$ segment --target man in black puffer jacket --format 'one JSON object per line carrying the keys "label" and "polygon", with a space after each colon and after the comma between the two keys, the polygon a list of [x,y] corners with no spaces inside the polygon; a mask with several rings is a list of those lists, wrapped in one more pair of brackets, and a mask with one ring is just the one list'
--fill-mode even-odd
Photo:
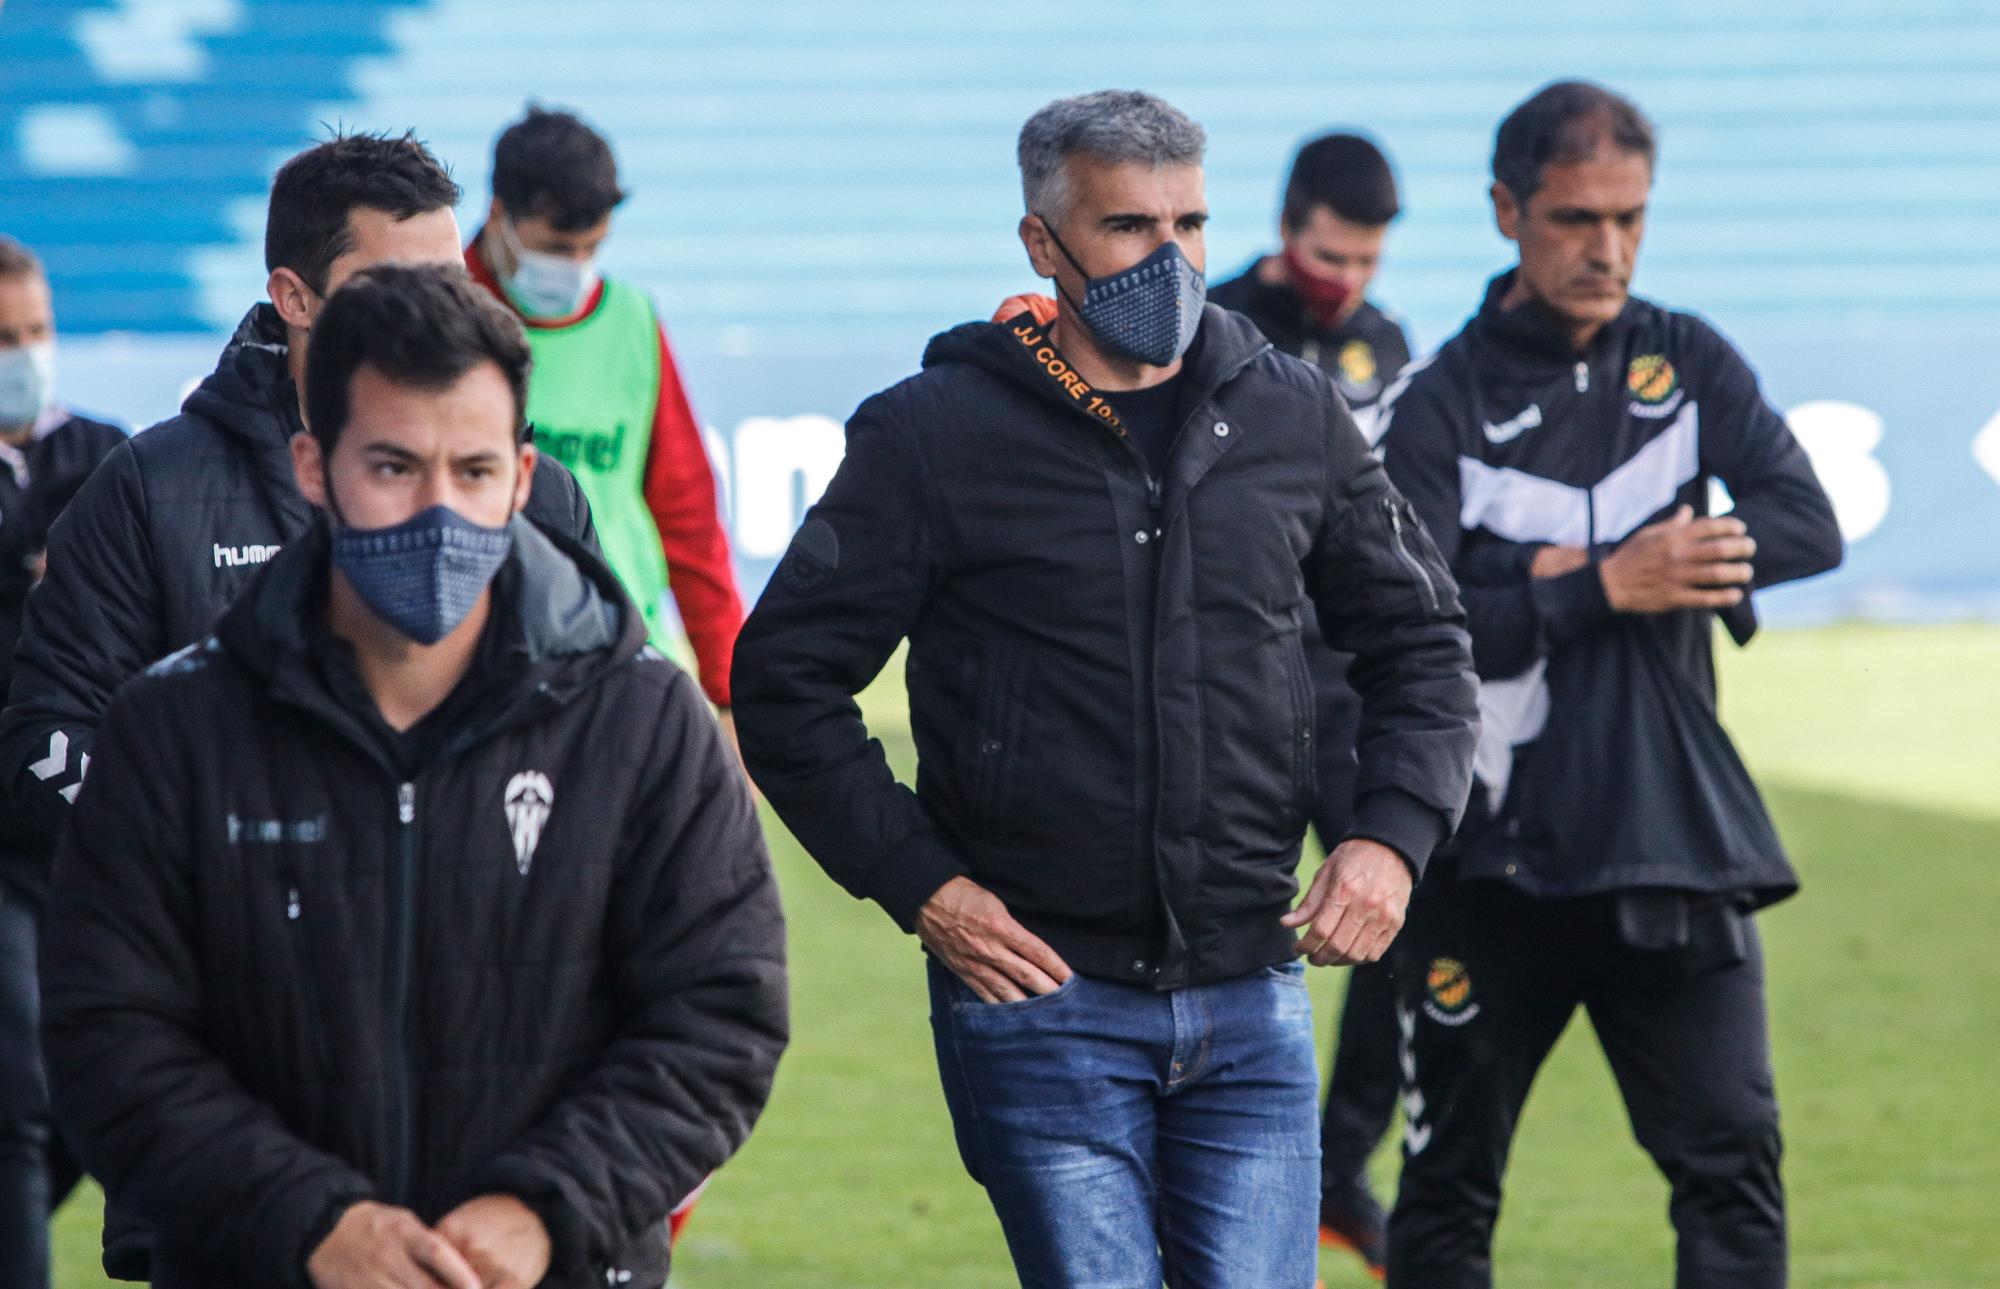
{"label": "man in black puffer jacket", "polygon": [[[93,732],[114,690],[147,664],[205,635],[263,562],[310,527],[311,510],[293,480],[289,442],[302,428],[297,390],[313,322],[326,297],[352,274],[382,262],[463,264],[453,207],[460,191],[436,159],[414,138],[352,135],[321,143],[286,162],[274,181],[267,218],[266,252],[271,300],[249,310],[211,375],[187,398],[182,413],[117,447],[50,533],[46,575],[28,601],[7,710],[0,722],[0,777],[11,784],[15,813],[41,842],[7,861],[37,886],[88,766]],[[595,546],[588,507],[573,476],[552,458],[539,457],[529,519]]]}
{"label": "man in black puffer jacket", "polygon": [[[1451,577],[1321,371],[1275,351],[1243,317],[1202,303],[1204,196],[1201,128],[1151,95],[1109,91],[1049,104],[1022,129],[1023,242],[1062,300],[1047,325],[1033,313],[957,327],[931,342],[922,373],[866,401],[848,424],[847,458],[801,529],[739,639],[733,694],[746,763],[786,822],[833,877],[919,935],[931,956],[932,1014],[943,1081],[969,1171],[988,1188],[1024,1284],[1310,1285],[1318,1186],[1314,1044],[1300,963],[1375,961],[1398,929],[1411,884],[1464,804],[1477,719],[1469,650]],[[1350,675],[1363,700],[1355,820],[1297,909],[1295,870],[1315,790],[1314,703],[1300,637],[1307,611],[1356,659]],[[917,792],[897,784],[853,702],[906,637]]]}
{"label": "man in black puffer jacket", "polygon": [[308,370],[310,436],[293,447],[303,494],[328,514],[270,561],[208,639],[160,661],[114,699],[54,875],[45,960],[45,1034],[58,1120],[91,1172],[154,1229],[157,1289],[343,1289],[364,1285],[659,1287],[666,1276],[668,1210],[742,1143],[765,1100],[786,1033],[782,917],[750,794],[697,686],[645,643],[645,624],[606,566],[577,542],[520,520],[535,457],[521,417],[529,352],[515,322],[457,269],[387,267],[362,275],[328,302]]}

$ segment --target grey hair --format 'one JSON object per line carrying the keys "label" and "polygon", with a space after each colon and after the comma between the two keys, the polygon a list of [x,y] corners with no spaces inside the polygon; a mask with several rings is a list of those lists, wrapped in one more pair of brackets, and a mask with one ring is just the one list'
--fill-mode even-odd
{"label": "grey hair", "polygon": [[1065,160],[1078,153],[1112,163],[1138,163],[1159,167],[1171,165],[1201,165],[1207,140],[1203,128],[1163,99],[1138,91],[1107,90],[1054,101],[1030,116],[1020,132],[1017,148],[1026,211],[1059,223],[1067,215],[1070,196]]}

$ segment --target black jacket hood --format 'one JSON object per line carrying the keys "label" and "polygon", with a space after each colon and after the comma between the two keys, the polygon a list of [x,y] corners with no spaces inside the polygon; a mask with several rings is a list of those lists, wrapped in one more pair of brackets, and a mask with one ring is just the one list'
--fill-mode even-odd
{"label": "black jacket hood", "polygon": [[211,374],[202,381],[183,403],[183,410],[210,419],[258,447],[286,446],[294,433],[304,429],[298,409],[297,393],[288,368],[289,344],[285,325],[273,305],[266,302],[253,306],[241,320]]}
{"label": "black jacket hood", "polygon": [[[494,584],[506,612],[500,623],[512,683],[486,711],[478,737],[548,703],[563,703],[639,652],[647,639],[643,619],[606,564],[573,539],[545,530],[517,515],[511,523],[512,549]],[[300,539],[283,547],[219,621],[215,638],[251,673],[284,697],[342,724],[347,716],[319,681],[311,661],[311,624],[319,612],[331,537],[323,517]]]}
{"label": "black jacket hood", "polygon": [[[969,322],[939,334],[929,342],[921,363],[926,370],[952,362],[970,364],[1092,420],[1086,407],[1035,356],[1049,341],[1049,330],[1025,312],[1004,322]],[[1208,397],[1272,346],[1249,320],[1229,310],[1208,303],[1194,341],[1183,358],[1182,374],[1188,383],[1183,405]]]}

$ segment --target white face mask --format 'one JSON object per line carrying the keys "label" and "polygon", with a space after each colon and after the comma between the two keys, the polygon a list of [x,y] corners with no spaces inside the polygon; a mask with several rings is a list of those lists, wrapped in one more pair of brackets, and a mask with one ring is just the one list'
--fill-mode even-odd
{"label": "white face mask", "polygon": [[0,428],[15,429],[33,424],[54,401],[55,359],[55,343],[52,339],[0,351]]}
{"label": "white face mask", "polygon": [[561,256],[528,250],[521,242],[509,219],[498,221],[499,231],[515,262],[515,270],[502,281],[507,294],[526,315],[535,318],[566,318],[581,309],[600,279],[595,257],[580,261]]}

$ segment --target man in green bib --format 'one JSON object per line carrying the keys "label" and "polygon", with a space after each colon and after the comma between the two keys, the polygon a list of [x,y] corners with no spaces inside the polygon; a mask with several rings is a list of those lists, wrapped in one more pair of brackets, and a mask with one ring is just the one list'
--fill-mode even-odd
{"label": "man in green bib", "polygon": [[624,199],[608,141],[570,113],[530,107],[525,117],[506,129],[496,144],[488,219],[465,252],[470,274],[520,315],[534,355],[527,411],[538,448],[570,467],[587,495],[607,560],[644,613],[654,644],[674,652],[662,594],[671,587],[704,690],[728,723],[730,660],[744,614],[718,510],[715,483],[698,426],[653,303],[639,288],[601,275],[595,264],[615,207]]}

